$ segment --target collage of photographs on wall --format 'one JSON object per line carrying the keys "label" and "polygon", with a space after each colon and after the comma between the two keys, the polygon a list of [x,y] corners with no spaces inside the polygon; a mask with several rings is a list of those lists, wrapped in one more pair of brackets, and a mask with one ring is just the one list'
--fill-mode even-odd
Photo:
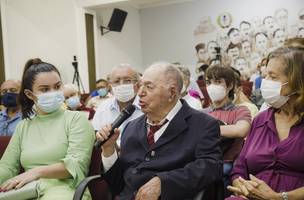
{"label": "collage of photographs on wall", "polygon": [[210,17],[203,17],[194,31],[194,36],[204,38],[204,42],[198,42],[195,47],[197,57],[196,72],[198,77],[203,76],[207,66],[212,66],[221,62],[222,64],[233,67],[241,72],[241,79],[252,82],[262,73],[265,67],[260,65],[261,61],[266,58],[268,53],[277,48],[283,45],[285,40],[289,38],[298,37],[304,38],[304,8],[299,10],[295,24],[288,24],[288,9],[281,8],[276,10],[272,16],[256,17],[249,21],[243,20],[233,24],[240,24],[236,27],[231,26],[233,18],[231,14],[226,12],[221,14],[217,17],[217,21],[216,25],[213,25]]}

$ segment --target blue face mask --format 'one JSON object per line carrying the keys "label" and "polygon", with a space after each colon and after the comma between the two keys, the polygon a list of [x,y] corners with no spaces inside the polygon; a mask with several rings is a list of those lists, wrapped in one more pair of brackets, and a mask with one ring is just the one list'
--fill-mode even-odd
{"label": "blue face mask", "polygon": [[108,89],[106,88],[101,88],[97,90],[98,95],[101,97],[105,97],[107,95],[108,91]]}
{"label": "blue face mask", "polygon": [[7,92],[9,93],[4,94],[2,97],[2,102],[4,106],[8,108],[12,108],[17,106],[17,95],[19,94],[15,93]]}
{"label": "blue face mask", "polygon": [[62,104],[64,101],[64,96],[62,91],[56,91],[54,92],[50,92],[37,95],[38,100],[37,102],[37,106],[43,111],[47,113],[51,113],[55,111],[60,108]]}
{"label": "blue face mask", "polygon": [[69,98],[66,100],[66,102],[67,106],[71,109],[73,110],[77,109],[80,105],[80,100],[79,96],[73,96]]}

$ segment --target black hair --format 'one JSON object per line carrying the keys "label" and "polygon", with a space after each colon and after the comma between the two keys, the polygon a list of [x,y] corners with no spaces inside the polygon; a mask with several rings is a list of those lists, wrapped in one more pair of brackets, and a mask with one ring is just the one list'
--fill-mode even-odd
{"label": "black hair", "polygon": [[24,91],[27,89],[32,91],[32,88],[37,76],[39,73],[48,72],[56,72],[60,77],[60,74],[57,68],[53,65],[49,63],[43,62],[38,58],[34,58],[36,59],[31,59],[26,62],[22,76],[21,87],[18,100],[21,106],[22,118],[25,119],[30,119],[30,118],[34,113],[33,109],[32,108],[34,104],[34,101],[30,99],[25,95]]}
{"label": "black hair", "polygon": [[234,97],[235,83],[235,76],[234,72],[231,67],[225,67],[222,65],[215,65],[212,67],[207,69],[206,74],[205,73],[206,80],[209,80],[214,79],[212,80],[224,79],[225,82],[227,87],[232,86],[231,90],[228,92],[228,96],[232,101]]}
{"label": "black hair", "polygon": [[108,81],[104,79],[99,79],[96,81],[96,85],[97,84],[101,82],[105,82],[108,83]]}

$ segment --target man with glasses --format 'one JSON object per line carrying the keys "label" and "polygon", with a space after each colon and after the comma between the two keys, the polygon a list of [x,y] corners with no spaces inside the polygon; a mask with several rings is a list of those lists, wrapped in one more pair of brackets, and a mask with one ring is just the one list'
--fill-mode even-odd
{"label": "man with glasses", "polygon": [[[108,139],[102,146],[102,160],[103,166],[102,175],[110,187],[113,197],[118,195],[118,199],[129,200],[156,200],[160,199],[171,200],[178,200],[193,199],[194,196],[215,181],[221,179],[222,169],[222,158],[219,143],[219,135],[220,129],[217,121],[213,118],[201,112],[191,108],[185,101],[180,99],[183,82],[180,71],[173,65],[169,63],[164,62],[153,64],[145,71],[140,81],[138,94],[139,98],[139,104],[144,115],[141,116],[127,124],[125,129],[122,133],[121,148],[120,154],[117,154],[115,147],[116,140],[120,132],[115,128],[113,136]],[[103,141],[108,138],[111,128],[109,124],[96,134],[97,139]],[[204,196],[207,199],[216,199],[212,197]],[[194,199],[202,199],[198,197]]]}
{"label": "man with glasses", "polygon": [[0,112],[0,136],[10,136],[13,134],[17,124],[22,119],[21,116],[21,110],[19,104],[18,106],[17,97],[21,87],[20,81],[9,80],[2,82],[0,93],[1,91],[1,103],[4,107],[3,111]]}
{"label": "man with glasses", "polygon": [[[124,126],[131,120],[136,118],[142,114],[138,105],[138,99],[136,95],[138,90],[137,82],[139,81],[139,73],[128,64],[120,64],[113,68],[109,75],[109,82],[112,89],[113,96],[102,102],[98,107],[92,121],[93,126],[96,131],[102,130],[100,129],[107,124],[111,124],[119,115],[122,110],[130,104],[134,104],[136,109],[134,113],[120,126],[120,130],[123,130]],[[118,139],[117,144],[120,145],[120,139]]]}

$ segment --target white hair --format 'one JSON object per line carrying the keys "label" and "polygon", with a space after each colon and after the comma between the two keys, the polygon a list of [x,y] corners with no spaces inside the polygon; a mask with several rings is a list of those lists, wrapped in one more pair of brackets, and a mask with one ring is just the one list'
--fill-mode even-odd
{"label": "white hair", "polygon": [[156,69],[162,69],[164,72],[165,78],[166,76],[166,81],[173,83],[175,85],[176,85],[178,92],[181,92],[183,85],[183,81],[181,72],[174,64],[167,62],[163,62],[163,61],[161,62],[157,62],[152,64],[149,68]]}

